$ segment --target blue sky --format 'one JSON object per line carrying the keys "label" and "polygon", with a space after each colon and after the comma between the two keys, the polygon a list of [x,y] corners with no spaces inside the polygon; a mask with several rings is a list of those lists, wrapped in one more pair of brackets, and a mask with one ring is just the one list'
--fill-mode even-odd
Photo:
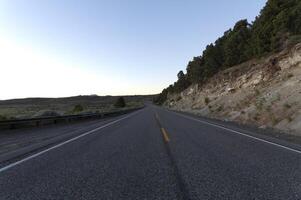
{"label": "blue sky", "polygon": [[[129,0],[0,0],[0,52],[5,59],[0,62],[1,75],[0,84],[1,91],[0,99],[17,98],[33,96],[54,97],[87,94],[112,95],[139,94],[157,93],[176,80],[176,75],[179,70],[185,69],[188,62],[194,56],[200,55],[207,44],[213,42],[227,30],[233,26],[236,21],[246,18],[252,21],[264,5],[267,0],[254,0],[250,1],[234,0]],[[7,82],[11,83],[9,87],[3,87]]]}

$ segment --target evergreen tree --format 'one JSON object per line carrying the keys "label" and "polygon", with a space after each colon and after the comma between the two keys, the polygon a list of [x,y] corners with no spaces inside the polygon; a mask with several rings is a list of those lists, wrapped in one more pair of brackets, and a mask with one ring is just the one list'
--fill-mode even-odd
{"label": "evergreen tree", "polygon": [[242,20],[238,22],[235,24],[233,31],[230,32],[224,46],[225,57],[225,61],[224,66],[226,67],[230,67],[243,62],[244,61],[246,61],[249,56],[247,55],[248,41],[250,38],[250,26],[247,20]]}
{"label": "evergreen tree", "polygon": [[202,69],[203,61],[202,57],[194,57],[192,61],[189,62],[186,69],[187,73],[187,79],[192,83],[198,83],[202,81],[203,73]]}
{"label": "evergreen tree", "polygon": [[180,71],[177,76],[178,78],[177,83],[176,81],[174,85],[174,89],[176,92],[180,92],[187,88],[190,84],[190,83],[187,78],[183,71]]}

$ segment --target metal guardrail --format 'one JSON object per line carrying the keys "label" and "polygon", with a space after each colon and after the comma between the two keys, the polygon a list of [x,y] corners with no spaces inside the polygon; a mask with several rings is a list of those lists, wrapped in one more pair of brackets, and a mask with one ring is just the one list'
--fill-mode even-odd
{"label": "metal guardrail", "polygon": [[136,108],[118,111],[112,112],[97,113],[93,114],[72,115],[58,116],[52,117],[48,117],[32,118],[26,119],[10,120],[0,121],[0,130],[9,129],[14,129],[28,127],[37,127],[52,124],[54,124],[66,122],[71,122],[90,119],[95,119],[109,117],[125,114],[129,113],[143,108],[144,107],[138,107],[140,108]]}

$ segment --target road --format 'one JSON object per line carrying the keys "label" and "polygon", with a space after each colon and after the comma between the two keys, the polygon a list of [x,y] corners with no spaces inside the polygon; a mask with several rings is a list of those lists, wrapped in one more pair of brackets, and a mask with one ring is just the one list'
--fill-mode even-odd
{"label": "road", "polygon": [[131,200],[162,199],[166,200],[185,199],[197,200],[202,199],[232,199],[237,200],[260,199],[282,200],[301,199],[301,151],[287,144],[280,144],[271,139],[247,134],[242,131],[208,123],[191,116],[172,112],[149,104],[146,108],[127,115],[121,116],[88,131],[87,130],[65,141],[32,153],[16,160],[0,165],[0,200],[7,200],[20,199],[24,200],[65,199],[75,200],[88,199],[127,199]]}

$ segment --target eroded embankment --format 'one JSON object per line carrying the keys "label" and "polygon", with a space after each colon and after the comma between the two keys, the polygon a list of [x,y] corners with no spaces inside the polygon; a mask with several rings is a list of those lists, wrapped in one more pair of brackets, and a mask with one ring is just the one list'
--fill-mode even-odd
{"label": "eroded embankment", "polygon": [[287,132],[301,135],[301,43],[291,48],[276,54],[258,60],[255,59],[242,64],[220,72],[209,80],[206,84],[200,85],[194,85],[179,94],[169,94],[165,105],[172,109],[195,113],[200,115],[250,124],[254,124],[263,127],[273,127]]}

